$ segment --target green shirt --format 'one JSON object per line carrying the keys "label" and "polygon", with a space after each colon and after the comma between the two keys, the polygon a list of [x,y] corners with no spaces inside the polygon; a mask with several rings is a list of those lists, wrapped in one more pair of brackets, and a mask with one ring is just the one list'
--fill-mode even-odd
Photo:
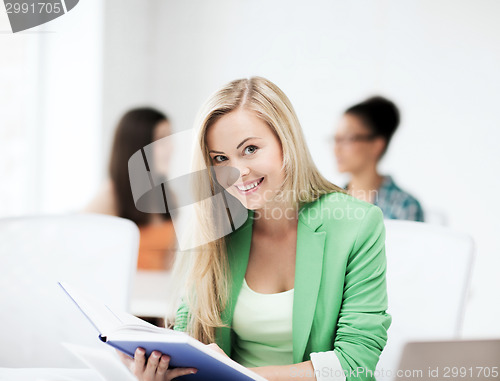
{"label": "green shirt", "polygon": [[243,278],[243,284],[237,300],[233,317],[233,329],[235,333],[235,340],[233,356],[234,360],[246,367],[256,367],[274,365],[288,365],[293,364],[292,319],[294,289],[283,292],[271,294],[264,294],[253,291]]}

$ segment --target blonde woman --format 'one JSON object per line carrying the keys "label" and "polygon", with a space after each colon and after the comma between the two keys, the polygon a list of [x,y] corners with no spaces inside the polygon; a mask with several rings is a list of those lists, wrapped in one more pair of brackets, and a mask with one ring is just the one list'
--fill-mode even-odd
{"label": "blonde woman", "polygon": [[[175,268],[189,268],[183,301],[177,311],[174,330],[183,331],[270,380],[288,380],[298,376],[301,380],[374,379],[375,366],[386,343],[391,317],[387,313],[385,234],[382,212],[378,207],[350,196],[322,176],[314,164],[292,105],[284,93],[273,83],[261,77],[233,81],[218,91],[208,100],[200,115],[193,170],[213,167],[215,175],[210,177],[209,190],[213,192],[217,183],[248,210],[248,218],[234,232],[219,238],[221,229],[210,201],[199,203],[197,226],[194,230],[204,244],[178,256]],[[155,351],[146,361],[143,348],[138,348],[129,366],[140,380],[169,380],[197,370],[189,368],[168,369],[169,357]],[[220,175],[229,167],[238,170],[238,178],[229,181],[229,176]],[[208,191],[199,186],[198,192]]]}

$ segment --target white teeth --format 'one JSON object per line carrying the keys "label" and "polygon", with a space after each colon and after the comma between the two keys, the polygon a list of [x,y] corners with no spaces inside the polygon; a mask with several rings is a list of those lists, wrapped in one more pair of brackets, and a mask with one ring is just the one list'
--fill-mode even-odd
{"label": "white teeth", "polygon": [[255,182],[245,187],[236,186],[239,187],[237,188],[243,191],[251,189],[255,187],[259,184],[260,180],[260,179]]}

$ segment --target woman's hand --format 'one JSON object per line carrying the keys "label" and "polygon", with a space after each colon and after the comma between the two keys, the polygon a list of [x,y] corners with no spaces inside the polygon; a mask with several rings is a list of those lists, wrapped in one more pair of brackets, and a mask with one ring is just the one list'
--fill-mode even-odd
{"label": "woman's hand", "polygon": [[182,368],[168,369],[170,358],[168,355],[163,355],[157,351],[153,351],[146,362],[145,350],[142,348],[137,348],[133,359],[121,352],[117,351],[121,360],[140,381],[169,381],[177,377],[189,374],[193,374],[197,372],[197,368]]}
{"label": "woman's hand", "polygon": [[208,347],[213,350],[224,355],[225,356],[229,358],[225,352],[215,343],[210,343],[212,344],[207,344],[207,348]]}

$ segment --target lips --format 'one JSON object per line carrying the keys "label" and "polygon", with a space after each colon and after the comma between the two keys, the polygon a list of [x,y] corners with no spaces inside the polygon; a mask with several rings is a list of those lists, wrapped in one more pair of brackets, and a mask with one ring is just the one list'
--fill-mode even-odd
{"label": "lips", "polygon": [[[260,187],[260,186],[264,179],[264,177],[263,177],[258,180],[251,181],[243,184],[241,185],[234,185],[241,194],[246,194],[251,193]],[[257,185],[247,190],[240,189],[239,187],[242,186],[248,186],[256,183]]]}

